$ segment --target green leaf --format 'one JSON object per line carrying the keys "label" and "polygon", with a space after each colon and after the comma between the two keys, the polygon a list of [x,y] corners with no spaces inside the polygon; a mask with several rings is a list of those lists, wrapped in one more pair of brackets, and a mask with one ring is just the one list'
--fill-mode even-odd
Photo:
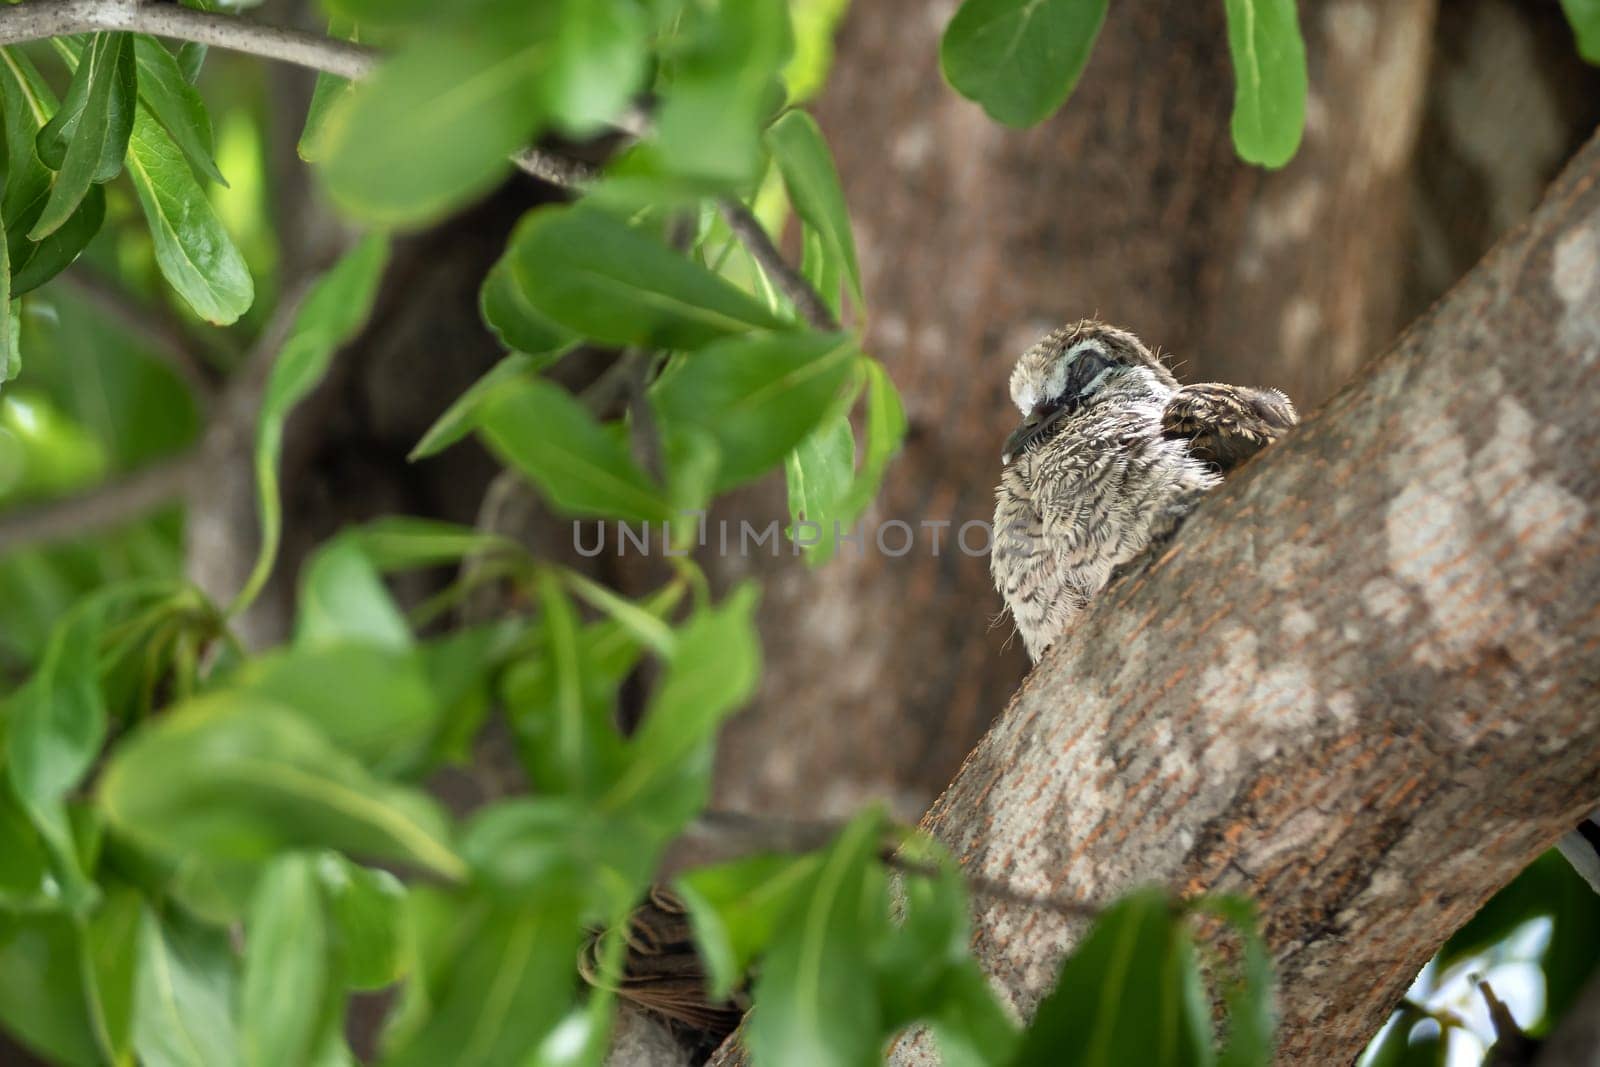
{"label": "green leaf", "polygon": [[721,492],[765,474],[803,441],[833,406],[853,364],[857,349],[854,338],[841,334],[782,333],[731,338],[689,355],[659,380],[650,395],[667,435],[680,424],[704,429],[715,440],[721,456],[715,487]]}
{"label": "green leaf", "polygon": [[331,851],[316,858],[316,872],[326,906],[333,951],[345,984],[352,989],[377,990],[392,984],[403,975],[407,962],[403,937],[406,896],[405,887],[392,873],[355,864]]}
{"label": "green leaf", "polygon": [[801,906],[786,919],[764,958],[754,991],[755,1007],[746,1024],[749,1045],[757,1063],[852,1067],[876,1061],[884,1033],[871,962],[873,949],[888,927],[883,873],[876,862],[883,816],[875,809],[852,821],[825,853]]}
{"label": "green leaf", "polygon": [[1561,6],[1573,30],[1580,55],[1588,63],[1600,65],[1600,0],[1561,0]]}
{"label": "green leaf", "polygon": [[481,532],[475,528],[445,521],[411,516],[394,515],[382,517],[358,527],[348,528],[340,534],[340,539],[353,543],[375,568],[384,573],[455,564],[468,556],[503,551],[521,551],[516,543],[502,536]]}
{"label": "green leaf", "polygon": [[288,847],[325,847],[412,863],[450,879],[462,874],[462,864],[449,845],[444,819],[432,802],[415,792],[384,786],[301,717],[262,698],[244,693],[223,693],[194,700],[141,727],[118,747],[99,782],[99,799],[109,823],[155,852],[194,852],[216,860],[260,861]]}
{"label": "green leaf", "polygon": [[85,925],[83,933],[86,986],[96,1040],[109,1063],[128,1062],[132,1038],[140,923],[143,909],[140,894],[126,886],[107,892]]}
{"label": "green leaf", "polygon": [[879,490],[889,462],[901,447],[907,428],[907,423],[899,393],[881,363],[876,360],[862,358],[861,363],[867,379],[866,453],[849,495],[846,513],[852,520],[860,515],[872,502]]}
{"label": "green leaf", "polygon": [[475,428],[481,408],[502,389],[528,377],[538,370],[542,362],[540,358],[513,351],[457,398],[434,423],[408,456],[412,462],[436,455],[458,442]]}
{"label": "green leaf", "polygon": [[586,667],[580,642],[577,616],[556,575],[542,569],[537,580],[545,640],[553,670],[552,706],[554,759],[546,766],[559,769],[560,777],[539,782],[543,789],[569,789],[584,793],[593,793],[603,774],[602,748],[585,742],[596,732],[610,734],[609,708],[592,699],[586,699]]}
{"label": "green leaf", "polygon": [[269,866],[260,878],[246,926],[246,945],[241,992],[240,1031],[245,1065],[264,1067],[308,1062],[322,1028],[322,1015],[329,993],[327,924],[313,861],[305,855],[288,855]]}
{"label": "green leaf", "polygon": [[9,781],[49,848],[72,905],[77,906],[93,890],[82,870],[62,800],[76,787],[97,756],[106,734],[107,713],[100,688],[98,650],[105,600],[97,597],[80,605],[57,627],[35,675],[7,702],[8,733],[6,751]]}
{"label": "green leaf", "polygon": [[946,972],[937,992],[937,998],[927,1021],[946,1067],[987,1067],[990,1063],[1008,1063],[1020,1039],[1020,1030],[1003,1007],[982,968],[969,957]]}
{"label": "green leaf", "polygon": [[547,318],[572,331],[609,344],[694,349],[722,337],[758,329],[777,329],[784,325],[760,301],[614,217],[592,209],[558,207],[535,210],[519,226],[507,250],[513,278],[523,299]]}
{"label": "green leaf", "polygon": [[0,48],[0,97],[3,101],[8,165],[0,214],[4,219],[11,273],[11,294],[13,298],[41,285],[70,264],[99,230],[105,211],[104,190],[93,185],[74,214],[44,241],[35,243],[27,237],[49,198],[58,175],[37,157],[37,133],[56,109],[54,97],[41,75],[23,53],[11,48]]}
{"label": "green leaf", "polygon": [[1220,1067],[1267,1067],[1273,1059],[1276,1018],[1273,1000],[1273,979],[1271,958],[1261,933],[1259,918],[1253,902],[1244,896],[1205,896],[1196,905],[1198,910],[1218,915],[1228,923],[1239,937],[1242,948],[1237,978],[1225,987],[1225,996],[1228,1012],[1228,1032],[1219,1060]]}
{"label": "green leaf", "polygon": [[421,765],[441,724],[442,710],[419,658],[408,649],[395,649],[364,643],[337,641],[282,650],[248,662],[231,683],[232,687],[266,698],[312,723],[342,749],[379,774],[392,775],[415,769]]}
{"label": "green leaf", "polygon": [[486,277],[480,295],[481,315],[504,346],[514,351],[536,355],[555,355],[566,351],[578,344],[579,338],[575,334],[551,321],[525,299],[512,274],[511,264],[506,257],[495,264]]}
{"label": "green leaf", "polygon": [[356,541],[339,536],[316,553],[301,574],[294,639],[296,647],[308,649],[336,644],[357,643],[405,653],[415,644],[407,622],[384,585],[380,573]]}
{"label": "green leaf", "polygon": [[1066,101],[1084,69],[1107,12],[1107,0],[966,0],[947,28],[941,42],[940,59],[944,76],[960,94],[978,103],[994,120],[1018,128],[1035,125],[1056,111]]}
{"label": "green leaf", "polygon": [[596,820],[583,804],[566,797],[542,796],[509,799],[486,807],[474,815],[462,838],[462,852],[480,883],[510,901],[526,900],[528,892],[580,896],[593,878],[591,864],[600,838],[592,833]]}
{"label": "green leaf", "polygon": [[508,383],[482,405],[477,426],[494,452],[537,484],[559,510],[569,514],[599,515],[646,521],[667,519],[670,512],[660,493],[629,456],[623,444],[600,425],[576,399],[556,385],[538,379]]}
{"label": "green leaf", "polygon": [[820,239],[826,254],[841,266],[858,305],[864,301],[862,283],[847,205],[837,171],[826,141],[814,119],[804,111],[793,110],[780,117],[766,132],[767,146],[778,166],[796,212]]}
{"label": "green leaf", "polygon": [[[347,79],[324,71],[318,73],[303,129],[297,144],[297,153],[303,161],[310,163],[321,162],[324,157],[321,141],[322,132],[330,110],[353,92],[353,84]],[[327,36],[357,43],[361,39],[354,21],[336,14],[329,20]]]}
{"label": "green leaf", "polygon": [[234,1021],[234,999],[237,982],[236,968],[226,934],[206,928],[178,914],[160,915],[147,908],[141,922],[133,1033],[134,1050],[142,1067],[214,1067],[219,1064],[240,1062],[239,1040]]}
{"label": "green leaf", "polygon": [[[642,724],[630,740],[631,763],[609,797],[614,804],[628,801],[649,787],[670,780],[695,750],[710,741],[722,723],[752,694],[761,671],[760,643],[754,620],[759,590],[747,583],[736,588],[721,604],[698,611],[677,633],[677,652],[649,703]],[[704,784],[694,780],[695,789]]]}
{"label": "green leaf", "polygon": [[1231,128],[1237,153],[1245,160],[1276,169],[1294,157],[1304,130],[1308,79],[1304,45],[1299,28],[1295,0],[1225,0],[1229,42],[1235,76],[1235,96]]}
{"label": "green leaf", "polygon": [[77,1067],[101,1067],[103,1055],[96,1043],[81,956],[82,940],[74,921],[62,914],[0,914],[0,1019],[9,1035],[44,1055],[50,1062]]}
{"label": "green leaf", "polygon": [[212,126],[205,104],[171,53],[155,38],[137,34],[132,41],[137,70],[139,100],[188,159],[198,175],[227,186],[215,162]]}
{"label": "green leaf", "polygon": [[[523,659],[508,670],[502,686],[504,703],[518,742],[519,752],[533,781],[546,790],[587,792],[614,781],[618,771],[626,762],[623,740],[613,720],[618,688],[643,651],[633,629],[611,618],[582,628],[572,649],[560,644],[562,620],[545,618],[540,632],[544,640],[538,654]],[[575,672],[580,682],[584,714],[579,723],[584,732],[579,747],[582,758],[575,764],[565,758],[572,746],[561,730],[571,724],[560,719],[561,690],[567,672]],[[672,585],[642,604],[640,608],[659,620],[674,608],[681,597],[681,586]]]}
{"label": "green leaf", "polygon": [[712,867],[701,868],[681,877],[674,883],[688,909],[698,949],[710,972],[712,999],[724,999],[738,986],[754,959],[778,934],[782,923],[804,901],[823,862],[821,853],[802,856],[755,856]]}
{"label": "green leaf", "polygon": [[324,157],[323,176],[335,200],[352,215],[381,224],[410,224],[436,217],[496,185],[509,170],[508,156],[531,140],[542,118],[536,73],[550,46],[539,10],[529,8],[504,17],[484,18],[425,35],[398,52],[327,114],[317,146]]}
{"label": "green leaf", "polygon": [[665,167],[673,173],[698,179],[743,183],[755,179],[761,166],[761,129],[766,118],[782,103],[784,94],[778,80],[793,49],[788,9],[784,0],[723,0],[715,4],[696,4],[685,10],[682,53],[674,55],[658,116],[656,148]]}
{"label": "green leaf", "polygon": [[293,407],[321,381],[336,351],[360,330],[371,310],[389,253],[386,240],[372,234],[361,241],[312,287],[271,370],[258,420],[254,462],[257,483],[262,543],[251,576],[227,612],[235,617],[251,604],[267,581],[275,560],[283,526],[278,485],[278,468],[284,426]]}
{"label": "green leaf", "polygon": [[[832,557],[836,546],[834,524],[838,523],[842,533],[853,520],[850,504],[854,481],[855,438],[847,416],[837,414],[827,419],[802,441],[786,459],[786,469],[789,511],[795,523],[788,534],[794,541],[807,547],[808,559],[818,565]],[[801,522],[816,524],[814,528],[801,528]]]}
{"label": "green leaf", "polygon": [[217,325],[230,325],[248,310],[254,299],[254,285],[245,261],[220,221],[178,147],[142,108],[135,116],[129,156],[129,172],[154,241],[156,261],[168,283],[202,319]]}
{"label": "green leaf", "polygon": [[78,65],[61,108],[38,134],[38,156],[60,172],[44,208],[28,236],[37,242],[57,230],[74,214],[92,184],[105,183],[121,172],[127,151],[137,99],[137,77],[131,37],[125,34],[98,33],[92,38],[85,60]]}
{"label": "green leaf", "polygon": [[454,899],[444,921],[438,960],[428,961],[425,1002],[432,1008],[424,1022],[403,1040],[386,1061],[391,1067],[432,1067],[449,1062],[487,1067],[520,1067],[540,1041],[566,1013],[571,1004],[579,930],[579,909],[576,901],[562,895],[532,896],[520,905],[493,904],[481,898]]}
{"label": "green leaf", "polygon": [[557,22],[551,35],[552,52],[544,70],[543,89],[546,109],[566,131],[580,135],[591,134],[613,120],[630,104],[645,75],[648,43],[646,22],[634,0],[555,0]]}
{"label": "green leaf", "polygon": [[1054,990],[1040,1005],[1011,1067],[1107,1067],[1135,1063],[1153,1067],[1210,1064],[1213,1059],[1208,1008],[1202,1001],[1196,1018],[1190,992],[1197,974],[1192,943],[1172,901],[1162,889],[1133,891],[1106,908],[1076,951],[1066,960]]}
{"label": "green leaf", "polygon": [[56,891],[47,853],[36,829],[14,795],[8,781],[0,775],[0,910],[36,907],[49,903]]}
{"label": "green leaf", "polygon": [[665,659],[671,659],[677,653],[677,640],[670,627],[651,611],[576,572],[566,571],[563,575],[564,581],[582,598],[617,622],[642,645]]}

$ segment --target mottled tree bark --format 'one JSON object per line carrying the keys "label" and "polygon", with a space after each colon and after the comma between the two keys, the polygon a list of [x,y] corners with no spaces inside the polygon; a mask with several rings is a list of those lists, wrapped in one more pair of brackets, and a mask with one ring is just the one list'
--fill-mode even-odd
{"label": "mottled tree bark", "polygon": [[[1036,670],[924,821],[970,871],[1027,892],[1100,902],[1142,883],[1250,894],[1259,903],[1277,967],[1283,1016],[1280,1063],[1351,1063],[1437,945],[1530,860],[1600,800],[1600,290],[1600,138],[1581,153],[1533,216],[1353,386],[1206,502],[1158,562],[1100,598]],[[1001,990],[1025,1012],[1040,999],[1082,928],[1050,912],[988,902],[979,913],[975,947]],[[925,1046],[906,1041],[897,1062],[929,1062]]]}
{"label": "mottled tree bark", "polygon": [[[835,151],[856,225],[869,303],[867,343],[904,391],[912,433],[868,522],[868,544],[813,573],[790,559],[710,559],[706,565],[727,581],[753,571],[770,579],[761,618],[769,664],[753,707],[725,732],[719,764],[719,803],[732,807],[835,816],[880,797],[913,818],[949,778],[1024,672],[1025,660],[989,582],[986,559],[964,555],[952,540],[963,521],[991,518],[1000,444],[1017,419],[1003,393],[1012,360],[1041,334],[1064,321],[1099,313],[1171,352],[1182,374],[1283,387],[1305,408],[1321,400],[1401,325],[1411,150],[1421,110],[1434,7],[1432,0],[1348,0],[1306,9],[1313,90],[1306,144],[1289,168],[1270,174],[1237,161],[1228,132],[1233,86],[1221,4],[1114,4],[1079,89],[1059,114],[1031,132],[1006,131],[944,85],[937,68],[938,37],[954,6],[907,0],[854,4],[841,32],[835,68],[817,113]],[[930,528],[903,558],[886,557],[870,539],[875,522],[951,521],[936,557]],[[734,500],[721,514],[761,521],[783,513],[781,490],[769,487]]]}

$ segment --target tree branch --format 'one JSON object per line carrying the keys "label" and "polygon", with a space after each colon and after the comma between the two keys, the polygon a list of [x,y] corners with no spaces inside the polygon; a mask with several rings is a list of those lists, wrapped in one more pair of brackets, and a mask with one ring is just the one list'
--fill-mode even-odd
{"label": "tree branch", "polygon": [[719,212],[732,231],[777,286],[794,305],[804,320],[814,329],[830,332],[839,330],[839,324],[820,295],[783,256],[753,213],[741,203],[729,197],[718,201]]}
{"label": "tree branch", "polygon": [[140,518],[165,505],[178,502],[188,491],[200,466],[197,453],[162,462],[117,480],[100,485],[81,494],[13,513],[0,513],[0,556],[26,548],[73,539]]}
{"label": "tree branch", "polygon": [[262,25],[236,16],[200,11],[173,4],[140,3],[133,0],[31,0],[0,9],[0,45],[20,43],[68,34],[101,31],[129,31],[213,46],[355,79],[367,76],[378,62],[378,53],[365,46],[299,30]]}
{"label": "tree branch", "polygon": [[[1281,1062],[1351,1063],[1437,946],[1493,893],[1600,801],[1600,720],[1593,707],[1600,672],[1600,327],[1600,137],[1581,151],[1529,222],[1494,251],[1361,380],[1204,504],[1159,561],[1102,595],[1044,659],[923,822],[968,869],[1036,892],[1102,899],[1152,881],[1186,893],[1243,892],[1259,902],[1278,970],[1282,1017]],[[994,904],[979,915],[974,947],[999,985],[1026,1011],[1042,997],[1083,924]],[[927,1047],[908,1043],[896,1062],[924,1062]]]}
{"label": "tree branch", "polygon": [[[1594,713],[1600,653],[1600,137],[1581,151],[1535,213],[1356,383],[1204,503],[1150,567],[1104,592],[1046,656],[922,822],[969,873],[1039,896],[1107,900],[1141,884],[1160,883],[1181,893],[1240,892],[1257,901],[1276,968],[1281,1015],[1279,1063],[1351,1064],[1437,947],[1507,881],[1600,802],[1600,717]],[[997,987],[1026,1015],[1039,1003],[1087,923],[993,898],[978,904],[973,947]],[[891,1063],[938,1062],[924,1034],[898,1042]],[[713,1063],[743,1062],[728,1044]]]}

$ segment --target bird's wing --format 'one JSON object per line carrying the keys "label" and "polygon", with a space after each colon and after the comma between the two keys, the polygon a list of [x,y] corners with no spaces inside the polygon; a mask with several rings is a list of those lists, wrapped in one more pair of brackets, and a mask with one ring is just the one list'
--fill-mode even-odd
{"label": "bird's wing", "polygon": [[1281,437],[1298,422],[1298,416],[1289,398],[1279,391],[1249,388],[1216,383],[1200,383],[1183,387],[1175,393],[1163,412],[1162,431],[1166,437],[1185,439],[1195,457],[1217,465],[1223,473],[1232,470]]}
{"label": "bird's wing", "polygon": [[[730,1001],[714,1002],[709,997],[709,978],[695,948],[686,909],[677,896],[663,886],[653,886],[646,900],[631,915],[627,925],[625,957],[615,993],[644,1010],[687,1028],[700,1037],[711,1038],[713,1045],[737,1026],[747,1005],[739,992]],[[590,938],[579,958],[579,972],[590,985],[606,985],[602,970],[602,938],[598,933]]]}

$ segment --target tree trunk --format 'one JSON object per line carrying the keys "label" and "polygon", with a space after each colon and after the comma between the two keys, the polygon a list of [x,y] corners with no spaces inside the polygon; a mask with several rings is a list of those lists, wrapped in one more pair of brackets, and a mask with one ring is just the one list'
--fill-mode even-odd
{"label": "tree trunk", "polygon": [[[1282,1016],[1280,1063],[1352,1062],[1437,945],[1521,868],[1600,801],[1600,206],[1600,137],[1581,152],[1534,214],[1354,386],[1204,504],[1165,554],[1143,573],[1107,591],[1039,666],[924,821],[970,871],[1029,893],[1101,902],[1141,883],[1251,895],[1260,905],[1277,968]],[[999,987],[1026,1013],[1045,992],[1081,927],[1054,914],[998,902],[980,902],[975,947]],[[906,1041],[895,1062],[930,1062],[925,1042]]]}

